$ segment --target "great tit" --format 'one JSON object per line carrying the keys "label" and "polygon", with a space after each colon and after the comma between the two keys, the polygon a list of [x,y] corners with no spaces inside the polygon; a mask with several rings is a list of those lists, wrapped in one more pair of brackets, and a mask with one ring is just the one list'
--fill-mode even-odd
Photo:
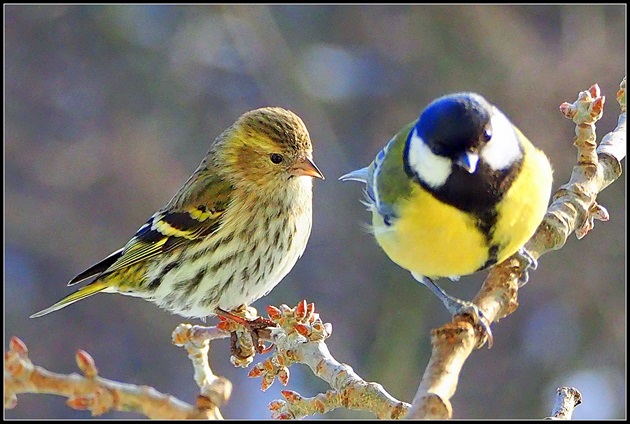
{"label": "great tit", "polygon": [[[407,125],[390,140],[370,165],[342,176],[339,180],[355,180],[366,184],[367,207],[372,211],[372,231],[378,243],[392,261],[411,272],[414,278],[435,293],[453,315],[465,312],[472,313],[475,319],[485,318],[472,303],[449,296],[432,279],[447,277],[453,279],[489,268],[520,250],[534,265],[533,259],[522,248],[531,237],[544,217],[550,197],[552,182],[552,168],[545,154],[531,143],[498,108],[477,93],[463,92],[437,98],[426,107],[417,120]],[[489,323],[479,321],[490,337]]]}

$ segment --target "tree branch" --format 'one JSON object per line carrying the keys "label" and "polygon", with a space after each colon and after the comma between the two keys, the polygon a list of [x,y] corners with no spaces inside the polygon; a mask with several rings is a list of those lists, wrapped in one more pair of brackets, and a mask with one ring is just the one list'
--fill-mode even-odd
{"label": "tree branch", "polygon": [[17,403],[17,395],[23,393],[41,393],[58,395],[68,397],[67,405],[76,410],[89,410],[94,417],[112,411],[136,412],[154,419],[214,419],[221,418],[218,408],[199,401],[197,406],[192,406],[169,395],[163,394],[151,387],[120,383],[99,377],[94,361],[90,355],[79,349],[76,354],[77,365],[85,376],[74,374],[66,375],[53,373],[33,364],[29,358],[26,345],[16,337],[12,337],[9,344],[9,351],[5,353],[5,370],[4,381],[5,397],[4,402],[5,408],[14,408]]}
{"label": "tree branch", "polygon": [[582,401],[581,394],[576,388],[563,387],[557,389],[556,397],[551,417],[545,418],[549,420],[564,419],[566,420],[571,419],[573,411]]}

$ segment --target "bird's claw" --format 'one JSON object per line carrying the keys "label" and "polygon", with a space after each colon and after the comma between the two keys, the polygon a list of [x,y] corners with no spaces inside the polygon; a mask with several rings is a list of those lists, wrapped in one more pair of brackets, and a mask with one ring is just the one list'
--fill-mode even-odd
{"label": "bird's claw", "polygon": [[[278,325],[271,320],[260,316],[252,319],[237,315],[233,312],[241,312],[239,311],[235,311],[229,312],[221,309],[217,309],[217,314],[226,318],[232,320],[241,325],[249,332],[252,338],[252,342],[256,352],[260,354],[269,352],[273,346],[265,347],[264,343],[260,338],[260,331]],[[243,358],[242,350],[238,345],[238,338],[235,331],[231,331],[231,352],[235,357]]]}
{"label": "bird's claw", "polygon": [[278,325],[267,318],[262,317],[258,317],[252,320],[247,320],[244,325],[248,330],[252,337],[253,344],[255,347],[257,353],[261,354],[269,352],[272,348],[273,344],[265,348],[264,341],[260,339],[259,331],[266,329],[270,327],[275,327]]}
{"label": "bird's claw", "polygon": [[488,348],[491,348],[493,344],[493,335],[490,326],[490,322],[478,306],[471,302],[466,301],[462,301],[450,309],[454,317],[456,315],[466,315],[472,318],[474,325],[479,328],[481,335],[480,340],[476,348],[481,348],[487,340]]}
{"label": "bird's claw", "polygon": [[536,270],[538,266],[538,261],[524,248],[520,248],[517,253],[518,257],[525,263],[524,267],[518,282],[519,288],[525,285],[529,280],[529,272],[528,274],[529,269]]}

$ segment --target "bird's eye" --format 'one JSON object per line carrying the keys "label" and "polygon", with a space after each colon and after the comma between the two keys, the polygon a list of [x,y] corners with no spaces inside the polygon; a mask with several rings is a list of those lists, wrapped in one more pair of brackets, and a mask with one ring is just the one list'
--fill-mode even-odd
{"label": "bird's eye", "polygon": [[281,154],[273,153],[270,156],[270,161],[271,159],[272,163],[277,164],[281,163],[284,159],[282,155]]}
{"label": "bird's eye", "polygon": [[490,126],[489,126],[484,129],[483,138],[484,142],[488,142],[491,140],[492,136],[492,130]]}

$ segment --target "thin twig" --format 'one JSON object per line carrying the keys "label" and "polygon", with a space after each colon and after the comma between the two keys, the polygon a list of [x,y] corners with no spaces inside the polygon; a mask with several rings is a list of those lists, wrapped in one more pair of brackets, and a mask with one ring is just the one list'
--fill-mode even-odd
{"label": "thin twig", "polygon": [[570,387],[562,387],[557,389],[555,401],[551,416],[546,418],[549,420],[566,420],[571,419],[574,410],[582,401],[581,393],[577,389]]}

